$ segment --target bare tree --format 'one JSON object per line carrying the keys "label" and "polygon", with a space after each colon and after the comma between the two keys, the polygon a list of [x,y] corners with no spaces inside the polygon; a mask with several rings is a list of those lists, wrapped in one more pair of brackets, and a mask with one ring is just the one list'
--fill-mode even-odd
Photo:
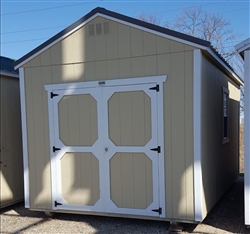
{"label": "bare tree", "polygon": [[[241,35],[234,32],[231,26],[230,21],[226,20],[221,14],[207,12],[202,10],[200,6],[192,8],[187,8],[182,11],[179,16],[176,17],[172,24],[169,22],[165,22],[165,27],[199,38],[210,41],[212,45],[222,56],[234,69],[237,74],[241,77],[243,77],[243,61],[238,54],[234,48],[234,41]],[[240,107],[241,113],[244,112],[244,89],[242,86],[241,91],[241,98]]]}
{"label": "bare tree", "polygon": [[[241,35],[234,32],[231,27],[230,21],[226,20],[221,14],[217,13],[212,13],[205,11],[199,6],[190,8],[183,9],[177,17],[173,21],[169,21],[165,22],[164,27],[187,34],[196,37],[206,40],[211,42],[212,45],[221,55],[234,69],[237,74],[241,77],[243,77],[243,61],[239,57],[237,53],[234,48],[234,41]],[[139,19],[147,22],[159,25],[161,21],[157,15],[153,14],[140,14]],[[242,88],[241,93],[242,102],[241,100],[241,111],[244,112],[244,93]]]}
{"label": "bare tree", "polygon": [[138,20],[139,18],[142,22],[143,21],[157,25],[160,25],[162,19],[163,18],[155,14],[151,13],[148,14],[142,13],[138,16]]}
{"label": "bare tree", "polygon": [[167,22],[165,23],[165,27],[196,37],[209,41],[210,41],[214,48],[227,60],[231,58],[235,55],[235,51],[228,49],[228,45],[234,40],[240,36],[240,34],[234,33],[231,27],[230,21],[226,20],[221,14],[215,13],[210,13],[202,10],[200,6],[192,8],[186,8],[181,12],[179,16],[176,17],[173,23]]}

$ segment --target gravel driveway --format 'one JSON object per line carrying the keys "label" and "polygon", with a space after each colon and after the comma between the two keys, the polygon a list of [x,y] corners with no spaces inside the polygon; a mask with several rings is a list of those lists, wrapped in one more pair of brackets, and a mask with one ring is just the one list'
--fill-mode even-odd
{"label": "gravel driveway", "polygon": [[[1,226],[1,233],[87,233],[85,234],[96,233],[114,234],[123,233],[147,233],[151,234],[156,233],[167,233],[169,226],[169,222],[157,221],[138,220],[134,219],[116,218],[69,214],[56,214],[54,218],[49,218],[42,212],[31,211],[24,208],[23,203],[20,203],[4,209],[0,212]],[[206,234],[219,233],[250,233],[250,229],[247,229],[244,225],[244,206],[243,195],[244,181],[243,177],[239,177],[237,181],[223,198],[210,213],[204,221],[200,225],[188,224],[183,224],[183,233],[202,233]]]}

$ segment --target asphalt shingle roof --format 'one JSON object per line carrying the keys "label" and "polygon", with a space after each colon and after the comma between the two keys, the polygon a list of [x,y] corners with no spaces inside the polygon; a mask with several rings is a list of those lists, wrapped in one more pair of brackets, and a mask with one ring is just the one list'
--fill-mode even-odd
{"label": "asphalt shingle roof", "polygon": [[0,70],[3,71],[7,71],[13,73],[18,74],[18,70],[14,70],[14,64],[15,60],[11,59],[6,57],[0,56]]}

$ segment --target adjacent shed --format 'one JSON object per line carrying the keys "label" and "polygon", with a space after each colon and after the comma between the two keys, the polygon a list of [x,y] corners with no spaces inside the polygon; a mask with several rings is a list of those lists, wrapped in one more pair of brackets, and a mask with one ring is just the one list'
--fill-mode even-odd
{"label": "adjacent shed", "polygon": [[244,61],[244,181],[245,209],[245,223],[246,225],[250,225],[250,38],[249,38],[235,46],[236,50],[237,50]]}
{"label": "adjacent shed", "polygon": [[15,69],[19,68],[21,87],[24,161],[26,169],[25,174],[25,206],[33,210],[76,213],[189,222],[201,222],[238,176],[239,134],[239,105],[241,80],[219,54],[214,50],[209,42],[151,24],[101,8],[96,8],[80,19],[20,59],[15,64]]}
{"label": "adjacent shed", "polygon": [[22,142],[21,119],[20,92],[19,91],[19,76],[17,71],[15,71],[13,66],[14,60],[0,56],[0,208],[4,207],[23,200],[24,199],[23,178],[23,167]]}

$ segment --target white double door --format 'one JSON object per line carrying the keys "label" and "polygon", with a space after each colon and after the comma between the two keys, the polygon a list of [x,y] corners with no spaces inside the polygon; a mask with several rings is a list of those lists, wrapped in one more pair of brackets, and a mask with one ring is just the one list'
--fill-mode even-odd
{"label": "white double door", "polygon": [[54,87],[49,93],[49,105],[52,184],[52,205],[53,209],[116,213],[137,215],[156,216],[162,216],[162,208],[160,203],[159,172],[159,156],[161,148],[158,143],[158,99],[157,84],[150,84],[105,86],[99,84],[95,87],[58,89]]}

